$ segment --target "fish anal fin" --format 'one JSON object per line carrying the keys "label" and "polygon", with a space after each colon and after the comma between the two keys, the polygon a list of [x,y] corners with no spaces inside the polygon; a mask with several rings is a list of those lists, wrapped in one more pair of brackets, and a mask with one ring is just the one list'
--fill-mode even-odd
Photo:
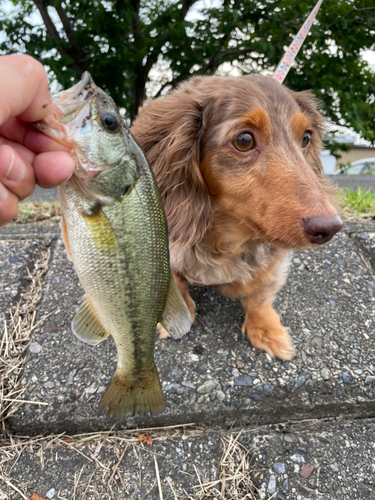
{"label": "fish anal fin", "polygon": [[99,408],[102,413],[109,405],[108,416],[120,420],[127,416],[132,416],[138,414],[156,413],[160,411],[164,408],[164,400],[157,370],[155,365],[151,370],[136,376],[127,373],[121,368],[117,368],[116,372],[100,403]]}
{"label": "fish anal fin", "polygon": [[[191,316],[184,300],[178,289],[173,277],[171,276],[168,295],[162,318],[160,322],[162,326],[170,335],[172,337],[176,339],[180,338],[190,330],[191,324]],[[165,338],[165,333],[162,337]]]}
{"label": "fish anal fin", "polygon": [[67,256],[70,261],[72,261],[72,257],[70,247],[67,231],[66,222],[64,216],[62,216],[61,219],[61,229],[62,237],[64,244]]}
{"label": "fish anal fin", "polygon": [[96,345],[105,339],[109,334],[104,328],[93,309],[91,304],[87,297],[85,297],[76,314],[72,322],[72,330],[75,336],[82,341],[91,345]]}

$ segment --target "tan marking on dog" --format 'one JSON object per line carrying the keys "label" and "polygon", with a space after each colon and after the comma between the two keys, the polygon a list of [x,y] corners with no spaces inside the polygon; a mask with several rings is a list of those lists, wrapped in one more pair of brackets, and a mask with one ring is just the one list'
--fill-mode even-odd
{"label": "tan marking on dog", "polygon": [[271,123],[268,115],[261,107],[257,107],[254,109],[249,111],[240,119],[244,124],[248,124],[253,125],[264,137],[268,138],[271,133]]}
{"label": "tan marking on dog", "polygon": [[311,127],[311,125],[309,119],[303,114],[299,112],[296,112],[291,118],[290,122],[294,135],[298,141],[302,140],[304,132]]}

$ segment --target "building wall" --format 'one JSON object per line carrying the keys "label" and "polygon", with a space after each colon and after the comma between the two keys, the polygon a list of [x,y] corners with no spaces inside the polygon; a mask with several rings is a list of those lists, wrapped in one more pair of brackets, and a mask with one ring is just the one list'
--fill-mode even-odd
{"label": "building wall", "polygon": [[367,158],[375,158],[375,148],[370,147],[352,146],[349,152],[340,151],[339,149],[338,153],[342,156],[336,163],[336,169],[338,169],[341,164],[345,165],[345,164],[354,162],[354,161]]}

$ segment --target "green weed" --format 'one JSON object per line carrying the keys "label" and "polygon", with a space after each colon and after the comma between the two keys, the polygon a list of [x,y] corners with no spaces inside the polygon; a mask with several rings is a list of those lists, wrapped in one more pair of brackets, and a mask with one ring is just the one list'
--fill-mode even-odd
{"label": "green weed", "polygon": [[39,221],[48,220],[56,221],[60,220],[60,206],[59,202],[40,202],[24,201],[19,204],[19,210],[16,217],[13,220],[13,222],[20,223],[30,223]]}
{"label": "green weed", "polygon": [[356,191],[354,191],[347,189],[341,191],[341,198],[340,205],[343,211],[343,215],[345,219],[375,219],[375,192],[372,192],[371,189],[362,188],[358,187]]}

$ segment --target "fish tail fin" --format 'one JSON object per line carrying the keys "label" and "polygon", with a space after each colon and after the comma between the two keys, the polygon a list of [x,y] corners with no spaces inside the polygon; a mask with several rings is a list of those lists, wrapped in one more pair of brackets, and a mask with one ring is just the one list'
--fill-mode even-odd
{"label": "fish tail fin", "polygon": [[119,419],[137,414],[145,414],[149,412],[152,414],[159,412],[164,408],[164,400],[160,384],[159,376],[155,365],[150,371],[146,372],[139,376],[130,375],[121,368],[117,368],[116,372],[112,380],[100,403],[99,407],[100,411],[104,411],[109,405],[108,416]]}

